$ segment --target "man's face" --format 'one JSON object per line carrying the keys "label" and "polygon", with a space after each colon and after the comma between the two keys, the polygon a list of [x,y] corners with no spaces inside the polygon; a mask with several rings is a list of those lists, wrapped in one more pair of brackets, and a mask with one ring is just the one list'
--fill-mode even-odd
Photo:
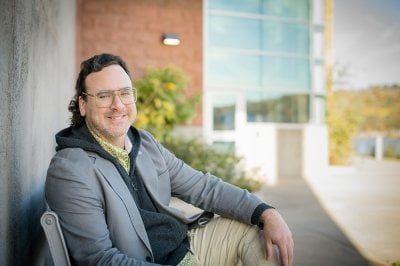
{"label": "man's face", "polygon": [[[125,105],[121,100],[119,96],[114,95],[111,105],[108,107],[98,107],[96,104],[95,97],[87,96],[85,101],[81,95],[79,99],[80,114],[85,117],[85,119],[87,126],[98,133],[106,140],[112,144],[122,148],[124,147],[124,142],[127,131],[135,119],[137,112],[135,103]],[[128,75],[120,65],[110,65],[98,72],[94,72],[88,75],[85,80],[86,92],[91,95],[95,95],[101,91],[114,91],[126,88],[132,88],[132,83]]]}

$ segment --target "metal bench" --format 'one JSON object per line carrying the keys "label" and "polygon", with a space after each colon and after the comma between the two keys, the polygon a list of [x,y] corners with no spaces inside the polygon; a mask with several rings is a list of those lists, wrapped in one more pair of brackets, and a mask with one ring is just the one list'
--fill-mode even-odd
{"label": "metal bench", "polygon": [[52,211],[47,211],[42,214],[40,221],[42,227],[44,231],[50,251],[53,262],[55,266],[69,266],[71,265],[68,252],[62,232],[59,223],[58,217],[56,213]]}

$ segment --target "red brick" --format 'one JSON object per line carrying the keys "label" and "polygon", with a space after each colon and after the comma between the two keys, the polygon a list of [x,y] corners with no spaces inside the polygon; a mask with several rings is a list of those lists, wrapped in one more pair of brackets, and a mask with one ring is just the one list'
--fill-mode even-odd
{"label": "red brick", "polygon": [[[94,54],[105,52],[115,53],[123,57],[130,66],[134,78],[141,77],[149,66],[155,67],[160,66],[174,65],[180,67],[189,75],[191,80],[188,89],[188,95],[192,95],[201,90],[202,86],[202,41],[202,0],[151,0],[116,0],[112,1],[102,0],[77,0],[77,64]],[[161,42],[161,35],[168,32],[175,33],[181,38],[182,44],[176,47],[166,47]],[[201,107],[193,125],[201,126]]]}

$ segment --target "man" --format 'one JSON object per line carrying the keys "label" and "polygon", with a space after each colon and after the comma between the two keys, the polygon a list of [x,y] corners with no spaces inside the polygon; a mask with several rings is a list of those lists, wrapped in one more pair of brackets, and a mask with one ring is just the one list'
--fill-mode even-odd
{"label": "man", "polygon": [[[46,183],[46,198],[49,205],[59,216],[61,225],[72,260],[79,265],[146,265],[151,264],[174,265],[267,265],[273,263],[273,244],[278,246],[280,262],[284,265],[291,265],[293,258],[293,240],[289,228],[276,210],[248,192],[223,182],[217,177],[194,170],[169,152],[147,132],[131,126],[136,116],[136,92],[133,88],[129,71],[124,61],[116,55],[101,54],[84,61],[76,83],[76,93],[68,109],[72,112],[71,126],[56,134],[57,152],[49,166]],[[199,220],[199,215],[187,218],[179,211],[169,206],[171,196],[175,196],[204,210],[221,215],[204,225],[204,218]],[[263,224],[263,230],[258,229],[257,224]]]}

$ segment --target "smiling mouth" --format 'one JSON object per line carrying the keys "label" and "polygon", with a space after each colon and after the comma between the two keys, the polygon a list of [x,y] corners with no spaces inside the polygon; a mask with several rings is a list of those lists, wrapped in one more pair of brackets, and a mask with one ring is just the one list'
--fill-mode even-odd
{"label": "smiling mouth", "polygon": [[116,120],[124,118],[126,115],[119,115],[117,116],[109,116],[108,118],[112,120]]}

